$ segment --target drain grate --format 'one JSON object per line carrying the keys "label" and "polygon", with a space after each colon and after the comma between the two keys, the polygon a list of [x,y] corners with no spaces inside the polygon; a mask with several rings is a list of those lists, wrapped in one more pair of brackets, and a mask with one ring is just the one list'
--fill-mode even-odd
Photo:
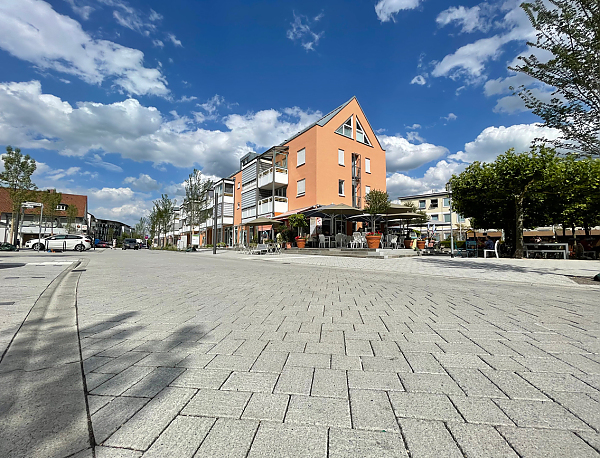
{"label": "drain grate", "polygon": [[79,269],[75,270],[72,270],[72,272],[84,272],[87,270],[85,269]]}
{"label": "drain grate", "polygon": [[35,279],[43,279],[47,277],[42,276],[33,276],[30,278]]}
{"label": "drain grate", "polygon": [[0,306],[14,305],[15,304],[14,300],[13,302],[0,302]]}
{"label": "drain grate", "polygon": [[5,279],[17,279],[21,278],[17,276],[15,277],[5,277]]}

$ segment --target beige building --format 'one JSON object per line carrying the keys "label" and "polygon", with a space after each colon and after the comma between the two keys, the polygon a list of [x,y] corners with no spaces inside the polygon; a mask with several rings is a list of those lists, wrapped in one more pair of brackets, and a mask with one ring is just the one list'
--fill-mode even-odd
{"label": "beige building", "polygon": [[[470,228],[470,224],[469,219],[450,211],[450,207],[451,201],[449,192],[433,192],[415,195],[398,197],[398,201],[403,204],[408,203],[413,203],[418,210],[426,213],[428,217],[431,230],[435,224],[436,231],[432,236],[438,240],[445,240],[450,238],[450,226],[454,231],[455,237],[459,240],[464,240],[466,235],[466,229]],[[423,226],[424,231],[427,226]],[[414,228],[419,230],[419,227]]]}

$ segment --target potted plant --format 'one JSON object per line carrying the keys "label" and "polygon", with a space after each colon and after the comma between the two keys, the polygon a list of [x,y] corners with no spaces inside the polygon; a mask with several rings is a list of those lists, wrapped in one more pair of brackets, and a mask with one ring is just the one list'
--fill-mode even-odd
{"label": "potted plant", "polygon": [[378,215],[387,214],[390,208],[390,202],[388,193],[383,191],[374,189],[372,190],[366,195],[365,200],[366,204],[364,210],[367,214],[368,212],[371,216],[371,228],[375,231],[375,226],[376,220]]}
{"label": "potted plant", "polygon": [[417,241],[417,247],[420,251],[421,250],[425,249],[426,244],[426,240],[420,239],[418,240]]}
{"label": "potted plant", "polygon": [[412,246],[413,241],[411,237],[409,236],[404,239],[404,246],[406,249],[410,249]]}
{"label": "potted plant", "polygon": [[304,214],[293,214],[295,215],[290,215],[288,219],[291,229],[297,229],[298,234],[295,238],[296,243],[299,248],[304,248],[306,243],[306,238],[302,234],[302,229],[308,226],[308,222],[307,222]]}
{"label": "potted plant", "polygon": [[370,232],[366,234],[367,245],[369,249],[374,249],[378,248],[381,240],[381,235],[383,235],[379,232]]}

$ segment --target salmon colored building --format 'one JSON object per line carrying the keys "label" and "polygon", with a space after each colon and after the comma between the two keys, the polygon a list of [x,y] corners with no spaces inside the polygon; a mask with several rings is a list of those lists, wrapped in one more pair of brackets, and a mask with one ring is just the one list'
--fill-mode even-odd
{"label": "salmon colored building", "polygon": [[[364,208],[364,197],[372,190],[386,190],[386,166],[385,153],[370,125],[357,99],[354,97],[281,144],[273,147],[261,154],[250,153],[240,159],[240,169],[229,177],[218,182],[215,186],[223,191],[228,184],[223,202],[217,202],[217,241],[230,245],[244,241],[245,224],[258,217],[282,217],[319,206],[342,203],[359,209]],[[212,224],[211,218],[206,224],[209,231]],[[233,181],[233,191],[229,185]]]}

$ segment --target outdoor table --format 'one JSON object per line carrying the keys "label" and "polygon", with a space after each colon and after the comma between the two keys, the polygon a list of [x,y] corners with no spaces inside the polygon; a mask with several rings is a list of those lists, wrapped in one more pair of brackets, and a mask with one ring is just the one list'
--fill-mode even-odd
{"label": "outdoor table", "polygon": [[528,257],[529,252],[538,252],[545,256],[546,253],[562,253],[564,258],[567,259],[568,255],[568,243],[549,243],[525,243],[523,249],[525,257]]}
{"label": "outdoor table", "polygon": [[326,242],[328,247],[331,248],[331,243],[334,242],[335,244],[335,236],[325,236],[325,240]]}

